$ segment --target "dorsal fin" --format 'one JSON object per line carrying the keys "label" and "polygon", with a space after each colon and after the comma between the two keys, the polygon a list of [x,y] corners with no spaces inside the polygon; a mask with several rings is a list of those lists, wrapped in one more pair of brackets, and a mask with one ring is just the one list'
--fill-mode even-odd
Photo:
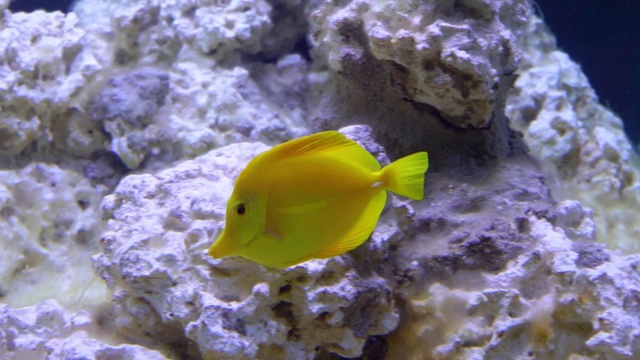
{"label": "dorsal fin", "polygon": [[380,164],[371,154],[353,140],[346,138],[343,134],[336,131],[325,131],[285,142],[276,146],[269,150],[257,156],[252,162],[256,165],[260,164],[265,165],[282,160],[299,157],[319,155],[330,156],[334,156],[339,160],[347,161],[371,171],[376,171],[380,170]]}

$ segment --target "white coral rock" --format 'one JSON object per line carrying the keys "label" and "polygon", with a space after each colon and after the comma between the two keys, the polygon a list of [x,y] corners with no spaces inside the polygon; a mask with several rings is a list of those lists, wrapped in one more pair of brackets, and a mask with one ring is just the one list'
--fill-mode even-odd
{"label": "white coral rock", "polygon": [[91,321],[79,320],[87,316],[82,313],[71,314],[67,312],[54,300],[46,300],[34,306],[16,309],[0,304],[0,357],[4,359],[20,359],[24,358],[33,359],[101,359],[105,358],[161,360],[166,358],[159,352],[136,345],[130,345],[126,344],[115,346],[90,338],[86,332],[95,332],[95,328],[91,326]]}
{"label": "white coral rock", "polygon": [[0,153],[7,155],[17,155],[37,144],[44,148],[56,147],[62,151],[77,152],[85,152],[101,148],[103,138],[96,127],[88,126],[82,131],[77,131],[77,123],[84,121],[73,115],[82,99],[81,92],[103,67],[99,60],[102,56],[98,40],[93,38],[78,26],[78,20],[74,12],[66,15],[59,12],[49,13],[42,11],[31,13],[17,13],[5,12],[0,33],[0,106],[2,110],[0,117]]}
{"label": "white coral rock", "polygon": [[397,77],[392,85],[403,89],[409,100],[434,106],[451,124],[461,127],[485,127],[491,120],[502,77],[516,70],[519,60],[519,50],[516,45],[516,40],[523,31],[528,20],[529,6],[526,1],[419,1],[415,0],[395,1],[378,1],[355,0],[343,2],[323,2],[313,9],[311,20],[315,42],[332,69],[349,77],[355,75],[347,66],[369,66],[367,56],[371,56],[381,62],[389,62],[402,69],[405,78]]}

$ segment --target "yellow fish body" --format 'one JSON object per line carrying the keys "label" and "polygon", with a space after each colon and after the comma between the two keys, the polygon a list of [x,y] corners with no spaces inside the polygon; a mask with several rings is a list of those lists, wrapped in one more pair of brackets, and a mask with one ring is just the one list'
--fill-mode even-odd
{"label": "yellow fish body", "polygon": [[315,258],[327,258],[342,254],[357,247],[367,240],[375,227],[385,204],[387,190],[420,201],[424,195],[424,175],[428,167],[428,156],[426,152],[419,152],[398,160],[381,170],[378,161],[368,152],[354,141],[335,131],[328,131],[307,136],[280,144],[254,158],[239,176],[227,205],[225,229],[209,250],[209,254],[216,259],[236,255],[273,267],[287,267]]}

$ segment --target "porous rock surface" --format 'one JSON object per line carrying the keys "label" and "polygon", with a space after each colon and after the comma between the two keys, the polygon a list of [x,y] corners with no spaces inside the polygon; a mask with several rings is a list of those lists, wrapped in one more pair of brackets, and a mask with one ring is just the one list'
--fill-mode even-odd
{"label": "porous rock surface", "polygon": [[[277,143],[308,133],[303,121],[306,112],[301,101],[293,112],[289,103],[270,94],[269,86],[258,86],[252,78],[251,67],[242,64],[241,55],[248,54],[258,55],[263,46],[269,57],[287,68],[287,72],[271,71],[271,78],[276,81],[286,78],[294,72],[304,74],[307,64],[301,56],[286,57],[301,36],[304,26],[288,31],[281,24],[300,24],[302,2],[277,7],[276,12],[268,2],[230,1],[223,8],[216,2],[199,5],[191,1],[168,2],[158,1],[121,2],[87,0],[76,2],[75,11],[67,14],[38,11],[31,13],[4,13],[0,19],[0,152],[0,164],[26,163],[31,159],[55,161],[104,157],[106,152],[116,155],[126,168],[133,169],[201,154],[215,147],[243,140],[261,140],[268,143]],[[297,87],[304,88],[305,76],[298,76]]]}
{"label": "porous rock surface", "polygon": [[218,61],[231,57],[237,57],[239,52],[253,54],[262,50],[262,41],[270,35],[275,23],[272,18],[273,4],[264,0],[252,1],[246,0],[216,1],[212,0],[196,1],[183,0],[173,1],[146,0],[134,1],[84,0],[74,4],[73,9],[92,31],[101,32],[109,30],[112,26],[110,21],[114,20],[116,29],[124,41],[119,43],[118,56],[122,61],[129,61],[137,57],[155,56],[157,60],[165,60],[171,50],[190,52],[211,56]]}
{"label": "porous rock surface", "polygon": [[166,359],[160,352],[135,345],[126,344],[114,346],[102,343],[89,337],[88,332],[95,334],[96,329],[91,318],[88,313],[84,312],[69,314],[54,300],[46,300],[33,306],[19,309],[13,309],[0,303],[0,358],[5,359],[97,359],[139,359],[160,360]]}
{"label": "porous rock surface", "polygon": [[65,15],[59,12],[49,13],[38,11],[31,13],[12,13],[6,10],[0,18],[0,113],[0,152],[3,163],[22,153],[45,153],[55,149],[73,157],[86,155],[101,148],[105,138],[98,126],[84,119],[77,103],[81,101],[83,91],[104,67],[104,56],[92,46],[93,38],[80,27],[78,17],[72,13]]}
{"label": "porous rock surface", "polygon": [[640,329],[637,310],[640,281],[637,255],[620,256],[604,249],[602,244],[594,243],[595,229],[591,211],[584,208],[577,201],[567,201],[548,212],[531,213],[521,221],[521,230],[533,245],[499,272],[458,272],[439,282],[427,281],[421,285],[423,292],[415,294],[407,303],[407,320],[391,337],[392,343],[405,346],[390,346],[389,358],[484,359],[506,359],[525,358],[548,359],[634,359],[640,350]]}
{"label": "porous rock surface", "polygon": [[464,1],[422,1],[418,0],[384,1],[351,0],[338,2],[318,2],[317,8],[311,7],[310,17],[315,48],[314,52],[320,54],[332,70],[345,77],[361,77],[360,81],[369,85],[370,99],[390,88],[396,94],[388,94],[431,109],[450,124],[461,128],[486,126],[493,118],[496,105],[500,103],[503,89],[510,84],[510,76],[517,69],[519,57],[516,40],[523,32],[529,16],[529,3],[521,0],[495,1],[474,0]]}
{"label": "porous rock surface", "polygon": [[[305,26],[289,27],[302,24],[302,2],[271,3],[266,1],[235,0],[226,2],[210,1],[197,2],[184,0],[173,2],[151,0],[132,2],[87,0],[77,2],[74,7],[84,27],[111,40],[104,45],[112,57],[113,67],[123,71],[105,74],[105,80],[97,84],[91,100],[87,105],[91,118],[113,137],[110,147],[131,170],[146,165],[144,161],[161,164],[173,160],[196,156],[216,147],[243,140],[258,140],[274,144],[308,133],[303,121],[306,111],[302,105],[293,110],[282,103],[282,97],[271,97],[268,89],[254,83],[250,67],[242,62],[242,56],[282,60],[304,34]],[[134,101],[114,104],[109,94],[117,94],[122,98],[136,98],[154,88],[153,98],[156,105],[146,109],[145,116],[133,122],[117,116],[106,119],[91,109],[113,107],[112,114],[138,113],[142,109]],[[289,64],[287,74],[306,71],[306,61],[299,56],[283,60]],[[273,71],[272,80],[287,79]],[[303,75],[297,86],[304,87],[305,80]]]}
{"label": "porous rock surface", "polygon": [[534,17],[528,26],[526,34],[519,42],[523,53],[523,64],[518,71],[519,75],[507,103],[507,113],[512,119],[514,127],[522,131],[533,156],[538,160],[555,181],[556,197],[577,199],[594,209],[599,232],[604,235],[602,240],[628,253],[640,251],[640,214],[639,169],[631,163],[635,155],[632,146],[623,129],[622,122],[616,115],[599,103],[597,96],[579,67],[568,55],[557,48],[554,37],[538,17]]}

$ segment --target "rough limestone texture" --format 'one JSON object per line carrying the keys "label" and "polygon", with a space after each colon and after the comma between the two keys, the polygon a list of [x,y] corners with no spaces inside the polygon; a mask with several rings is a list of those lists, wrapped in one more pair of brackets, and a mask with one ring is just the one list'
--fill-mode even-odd
{"label": "rough limestone texture", "polygon": [[110,151],[116,154],[128,168],[133,169],[137,168],[149,153],[159,151],[159,145],[164,139],[158,135],[162,132],[159,127],[153,123],[153,118],[164,104],[169,90],[169,77],[167,73],[149,68],[145,68],[131,73],[113,77],[108,82],[92,99],[88,111],[90,117],[93,122],[101,124],[104,131],[111,136]]}
{"label": "rough limestone texture", "polygon": [[96,277],[92,270],[90,258],[99,248],[95,240],[103,230],[98,206],[107,189],[101,186],[92,186],[88,180],[74,171],[62,169],[58,166],[39,163],[33,163],[17,171],[0,170],[0,267],[0,302],[14,306],[32,305],[44,299],[54,298],[67,307],[82,300],[86,305],[108,300],[109,296],[101,281],[93,281]]}
{"label": "rough limestone texture", "polygon": [[[111,138],[109,149],[130,169],[136,169],[146,160],[152,163],[164,163],[177,159],[195,156],[217,146],[248,139],[260,139],[266,142],[276,143],[308,133],[300,121],[304,115],[303,102],[296,99],[284,100],[270,89],[277,85],[260,86],[252,80],[250,72],[243,67],[208,69],[191,62],[185,62],[173,65],[170,71],[163,71],[149,67],[112,77],[92,98],[87,107],[91,121],[98,123]],[[261,69],[268,72],[275,83],[291,81],[286,78],[292,73],[299,79],[306,68],[305,61],[299,56],[290,55],[275,65],[284,71]],[[304,78],[293,87],[305,89]],[[291,122],[299,122],[298,127]]]}
{"label": "rough limestone texture", "polygon": [[54,300],[46,300],[34,306],[17,309],[13,309],[0,303],[0,358],[5,359],[48,359],[52,360],[75,359],[138,359],[161,360],[166,358],[157,351],[149,349],[136,345],[120,345],[114,346],[94,340],[88,336],[89,332],[96,334],[96,328],[93,321],[88,313],[82,311],[74,314],[69,314]]}
{"label": "rough limestone texture", "polygon": [[113,194],[104,198],[102,208],[108,225],[102,239],[103,253],[94,257],[96,269],[113,292],[118,316],[116,322],[118,331],[135,341],[167,347],[181,347],[183,353],[206,359],[245,359],[262,358],[313,359],[319,348],[347,357],[359,356],[368,336],[389,333],[399,322],[390,287],[373,269],[373,265],[356,261],[349,255],[327,260],[315,260],[284,270],[268,268],[240,257],[215,260],[208,256],[207,249],[222,230],[226,201],[231,193],[234,180],[250,159],[268,148],[261,144],[239,143],[212,151],[205,155],[153,175],[131,175],[124,178]]}
{"label": "rough limestone texture", "polygon": [[104,66],[104,59],[99,51],[94,51],[92,44],[94,39],[81,28],[76,14],[49,13],[38,11],[31,13],[13,13],[6,11],[0,18],[0,111],[0,152],[2,163],[22,153],[34,153],[45,154],[53,149],[66,153],[72,157],[86,155],[101,148],[105,137],[97,126],[85,118],[79,105],[85,88]]}
{"label": "rough limestone texture", "polygon": [[[391,74],[390,79],[374,85],[394,88],[405,101],[431,108],[450,124],[462,128],[472,127],[483,128],[492,120],[496,103],[500,103],[500,89],[510,84],[510,75],[517,69],[519,57],[516,41],[525,28],[529,14],[529,3],[522,0],[498,1],[471,0],[467,1],[424,1],[418,0],[384,1],[351,0],[339,2],[321,2],[311,13],[312,38],[316,46],[314,52],[321,53],[332,70],[346,77],[352,77],[362,66],[367,73],[362,75],[376,78],[385,73]],[[373,73],[371,63],[377,63],[380,69]],[[372,95],[383,89],[371,89]]]}
{"label": "rough limestone texture", "polygon": [[101,32],[112,28],[111,20],[115,21],[115,28],[122,40],[119,44],[118,55],[120,60],[129,61],[139,56],[149,56],[152,50],[161,50],[155,55],[166,54],[167,46],[186,52],[196,52],[203,55],[209,55],[218,60],[238,56],[240,52],[256,55],[261,49],[261,40],[268,36],[273,26],[272,15],[272,5],[264,0],[234,0],[222,2],[209,0],[205,1],[190,1],[186,0],[170,1],[147,0],[133,1],[84,0],[74,4],[73,9],[93,31]]}
{"label": "rough limestone texture", "polygon": [[[305,88],[306,59],[287,54],[300,39],[304,26],[287,32],[282,24],[297,24],[301,22],[301,3],[292,3],[272,13],[272,6],[266,2],[232,1],[223,9],[214,2],[202,7],[188,0],[175,3],[155,1],[121,2],[97,1],[78,1],[75,13],[4,13],[0,19],[0,132],[0,165],[10,166],[36,159],[58,162],[62,159],[92,159],[115,155],[122,164],[115,172],[157,165],[186,157],[194,157],[216,147],[243,140],[259,140],[274,144],[308,133],[303,120],[306,113],[303,102],[297,101],[295,110],[265,83],[260,87],[253,80],[250,66],[242,66],[241,57],[248,54],[259,57],[263,44],[270,58],[288,69],[283,72],[271,71],[271,80],[285,84],[292,72],[298,72],[295,88]],[[286,16],[281,13],[289,8],[293,13]],[[278,30],[272,34],[273,23]]]}
{"label": "rough limestone texture", "polygon": [[640,285],[639,269],[640,259],[637,255],[621,256],[612,253],[602,245],[594,242],[595,230],[592,211],[584,208],[576,201],[561,202],[552,212],[531,213],[521,221],[521,232],[531,243],[530,247],[499,272],[456,272],[440,282],[429,280],[419,286],[424,290],[408,300],[407,320],[391,337],[391,342],[402,346],[390,346],[389,358],[416,359],[428,358],[443,359],[635,359],[640,351],[640,328],[637,311]]}
{"label": "rough limestone texture", "polygon": [[[282,95],[273,96],[268,89],[255,84],[250,66],[242,66],[242,56],[264,57],[281,61],[303,36],[305,26],[289,27],[303,24],[302,3],[286,2],[277,6],[265,1],[236,0],[222,3],[213,1],[196,2],[187,0],[172,2],[150,0],[133,2],[87,0],[77,2],[74,7],[84,27],[111,40],[104,46],[112,57],[113,67],[127,70],[105,75],[103,81],[97,84],[91,100],[86,106],[94,123],[100,124],[112,138],[108,147],[131,169],[165,163],[186,157],[194,157],[216,147],[244,140],[258,140],[274,144],[308,133],[303,120],[306,113],[304,105],[293,110],[282,103]],[[106,118],[93,110],[97,108],[112,108],[111,115],[143,112],[144,116],[133,122],[118,116]],[[143,109],[135,101],[113,102],[112,94],[124,99],[134,99],[147,92],[152,94],[149,104],[156,104]],[[306,61],[299,56],[285,60],[289,65],[288,75],[293,71],[306,72]],[[287,82],[287,78],[275,72],[272,80]],[[306,81],[303,75],[295,75],[302,80],[295,85],[303,88]]]}
{"label": "rough limestone texture", "polygon": [[519,76],[508,102],[507,111],[515,127],[523,132],[532,154],[556,182],[556,197],[578,199],[595,211],[595,217],[602,240],[628,253],[640,251],[640,197],[637,166],[632,165],[633,148],[623,130],[622,122],[617,116],[600,104],[594,91],[578,65],[556,47],[555,39],[539,18],[534,17],[520,43],[524,56],[523,66],[518,70]]}

